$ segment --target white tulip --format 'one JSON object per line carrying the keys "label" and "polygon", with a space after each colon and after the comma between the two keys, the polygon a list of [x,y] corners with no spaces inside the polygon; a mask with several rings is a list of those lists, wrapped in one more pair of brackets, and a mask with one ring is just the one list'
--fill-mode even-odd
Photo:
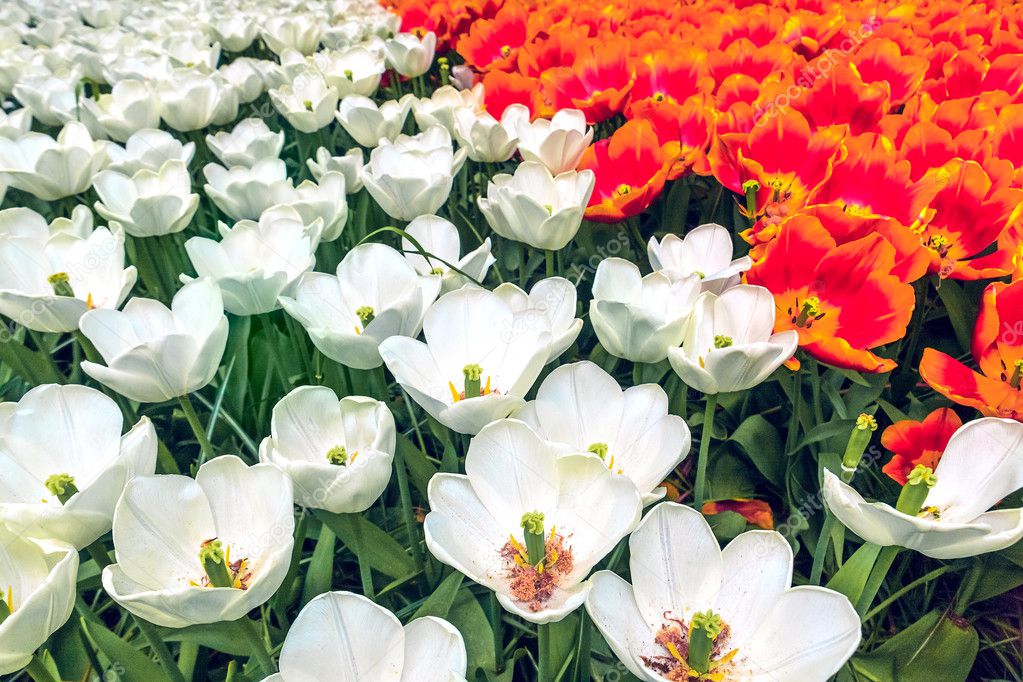
{"label": "white tulip", "polygon": [[424,131],[434,126],[444,127],[453,137],[456,133],[456,114],[462,110],[477,115],[485,113],[484,94],[482,84],[468,90],[459,90],[449,85],[438,88],[428,97],[412,99],[412,108],[414,117],[419,128]]}
{"label": "white tulip", "polygon": [[106,228],[92,229],[91,213],[85,206],[75,209],[72,220],[60,219],[48,227],[44,219],[30,209],[16,208],[0,211],[0,309],[1,313],[29,329],[45,332],[68,332],[77,330],[80,318],[89,310],[97,308],[118,308],[136,282],[137,272],[134,266],[125,267],[124,235]]}
{"label": "white tulip", "polygon": [[143,168],[130,177],[118,172],[109,170],[102,171],[94,178],[93,185],[100,199],[95,205],[96,211],[104,218],[123,227],[126,232],[135,237],[145,237],[171,234],[184,230],[194,216],[199,204],[199,195],[191,192],[191,180],[187,167],[179,160],[168,160],[157,172]]}
{"label": "white tulip", "polygon": [[54,201],[86,191],[96,173],[106,161],[105,144],[94,141],[84,124],[72,120],[62,128],[56,140],[45,134],[29,132],[14,141],[0,136],[0,180],[5,180],[10,186],[27,192],[45,201]]}
{"label": "white tulip", "polygon": [[78,118],[78,99],[75,91],[82,74],[78,70],[73,70],[63,78],[50,74],[37,76],[29,75],[20,79],[13,87],[13,94],[21,104],[29,110],[37,121],[48,126],[60,126]]}
{"label": "white tulip", "polygon": [[378,106],[372,99],[359,95],[348,95],[341,100],[335,116],[340,125],[361,145],[369,148],[376,147],[382,139],[393,140],[399,136],[411,107],[412,95],[407,95],[397,100],[387,100]]}
{"label": "white tulip", "polygon": [[546,326],[516,329],[514,310],[498,295],[484,289],[465,287],[442,296],[427,312],[423,324],[425,343],[406,337],[393,337],[380,344],[380,354],[395,378],[417,403],[433,417],[456,432],[474,434],[492,421],[506,417],[525,404],[524,396],[538,376],[549,355],[552,337]]}
{"label": "white tulip", "polygon": [[[115,601],[131,613],[163,627],[175,627],[236,620],[268,600],[280,586],[288,570],[293,548],[293,500],[290,480],[277,468],[263,463],[249,467],[236,456],[221,456],[203,463],[194,479],[179,475],[141,476],[130,481],[117,505],[113,521],[113,539],[117,562],[103,569],[102,586]],[[232,586],[216,586],[206,571],[199,553],[212,554],[215,547]]]}
{"label": "white tulip", "polygon": [[382,362],[379,345],[392,336],[412,337],[417,335],[422,326],[425,313],[439,292],[440,282],[437,278],[419,276],[409,263],[394,249],[383,244],[367,243],[352,248],[337,267],[336,276],[315,272],[306,274],[296,284],[294,298],[282,296],[281,303],[288,314],[298,320],[307,331],[314,344],[324,355],[346,366],[358,369],[377,368]]}
{"label": "white tulip", "polygon": [[194,142],[182,143],[168,132],[155,129],[143,129],[131,135],[123,148],[112,143],[106,147],[111,161],[106,169],[118,172],[129,177],[143,169],[158,171],[167,161],[178,160],[187,167],[193,157],[195,150]]}
{"label": "white tulip", "polygon": [[[521,421],[505,419],[486,425],[470,443],[465,462],[466,475],[438,473],[430,481],[428,491],[430,510],[424,524],[426,544],[436,559],[459,570],[473,580],[493,590],[504,609],[532,622],[546,623],[560,620],[580,606],[591,586],[584,580],[591,570],[640,520],[642,505],[639,492],[628,478],[613,475],[596,454],[562,454]],[[523,525],[530,528],[545,556],[539,559],[540,549],[528,550],[532,543]]]}
{"label": "white tulip", "polygon": [[338,104],[339,98],[337,88],[328,84],[321,74],[310,67],[295,75],[292,81],[268,92],[271,100],[275,107],[287,120],[290,124],[303,133],[314,133],[330,124]]}
{"label": "white tulip", "polygon": [[407,78],[414,78],[425,74],[432,64],[436,48],[436,35],[432,32],[427,32],[422,38],[410,33],[400,33],[384,42],[385,55],[388,65],[401,75]]}
{"label": "white tulip", "polygon": [[116,403],[101,392],[84,386],[48,384],[31,389],[16,403],[0,403],[0,472],[0,523],[26,537],[59,539],[82,550],[110,530],[115,505],[127,482],[137,475],[152,475],[156,469],[157,439],[152,423],[145,416],[125,435],[121,436],[122,414]]}
{"label": "white tulip", "polygon": [[17,140],[22,135],[30,131],[32,123],[32,115],[30,110],[26,108],[22,108],[8,113],[0,110],[0,136],[13,140]]}
{"label": "white tulip", "polygon": [[405,626],[389,611],[361,595],[337,591],[318,595],[305,606],[293,622],[281,650],[279,666],[281,671],[267,678],[263,682],[307,682],[324,678],[323,670],[330,670],[336,679],[356,682],[465,682],[467,659],[464,641],[458,630],[445,620],[430,616],[414,619]]}
{"label": "white tulip", "polygon": [[331,86],[335,87],[341,98],[353,94],[370,97],[376,92],[385,68],[384,60],[382,56],[362,46],[355,46],[343,51],[321,51],[312,56],[313,63]]}
{"label": "white tulip", "polygon": [[668,396],[658,384],[643,384],[622,390],[614,378],[594,363],[584,361],[558,367],[539,386],[536,398],[514,415],[531,426],[542,438],[556,443],[563,452],[593,452],[602,458],[609,470],[630,479],[643,496],[644,504],[651,504],[664,496],[665,490],[659,487],[669,473],[688,455],[691,445],[691,432],[682,417],[668,414]]}
{"label": "white tulip", "polygon": [[479,207],[491,228],[499,235],[541,249],[554,251],[565,247],[575,236],[581,225],[585,209],[594,188],[595,174],[589,170],[564,172],[555,177],[540,163],[525,162],[518,165],[513,174],[496,174],[488,183],[486,195],[478,198]]}
{"label": "white tulip", "polygon": [[149,85],[143,81],[132,79],[126,79],[115,83],[110,94],[101,94],[96,100],[83,97],[81,101],[84,111],[93,117],[106,136],[119,142],[124,142],[139,130],[158,128],[160,123],[160,108],[159,101]]}
{"label": "white tulip", "polygon": [[[170,77],[156,82],[156,93],[160,103],[161,118],[171,128],[177,131],[186,132],[205,128],[230,113],[232,100],[236,112],[238,101],[237,96],[229,84],[217,78],[187,69],[176,69]],[[230,115],[224,123],[233,119],[235,115]]]}
{"label": "white tulip", "polygon": [[363,182],[366,189],[381,208],[392,218],[409,221],[420,215],[433,214],[446,202],[451,191],[453,178],[458,173],[467,154],[463,148],[453,153],[450,137],[445,129],[437,126],[415,136],[399,135],[393,143],[382,139],[380,145],[371,152],[369,163],[364,167]]}
{"label": "white tulip", "polygon": [[118,24],[127,12],[128,8],[125,3],[120,0],[91,0],[78,4],[78,10],[84,20],[94,27],[101,28],[109,27]]}
{"label": "white tulip", "polygon": [[15,673],[30,663],[36,650],[45,643],[50,636],[67,622],[74,608],[79,560],[77,551],[68,544],[50,540],[35,541],[23,538],[19,534],[0,525],[0,578],[6,610],[11,612],[0,624],[0,674],[7,675]]}
{"label": "white tulip", "polygon": [[688,665],[695,634],[712,643],[708,665],[725,680],[826,682],[843,666],[861,642],[860,619],[847,597],[835,591],[815,586],[791,587],[793,556],[789,544],[775,531],[749,531],[733,539],[723,551],[701,512],[675,503],[660,503],[646,517],[629,539],[632,585],[610,571],[599,571],[591,578],[592,588],[586,598],[586,610],[614,653],[633,675],[645,682],[694,678],[700,675]]}
{"label": "white tulip", "polygon": [[261,36],[269,49],[279,56],[288,48],[296,50],[304,55],[309,55],[316,51],[321,39],[323,31],[323,23],[310,14],[289,13],[271,16],[264,21],[261,27]]}
{"label": "white tulip", "polygon": [[366,511],[384,491],[390,478],[396,439],[394,420],[389,408],[382,402],[362,396],[346,396],[339,401],[332,389],[322,386],[302,386],[292,391],[274,406],[271,421],[271,436],[264,439],[260,447],[260,461],[276,465],[292,480],[297,504],[334,513],[354,513]]}
{"label": "white tulip", "polygon": [[207,182],[204,186],[204,191],[217,207],[230,217],[236,220],[248,219],[256,221],[265,210],[276,203],[277,192],[291,190],[291,181],[288,177],[285,161],[275,158],[267,158],[255,162],[252,167],[236,166],[229,169],[214,163],[207,164],[203,170]]}
{"label": "white tulip", "polygon": [[250,167],[262,159],[275,159],[279,157],[285,141],[284,131],[273,133],[264,121],[258,118],[247,118],[237,123],[230,132],[222,131],[215,134],[206,136],[206,144],[213,153],[226,167],[243,166]]}
{"label": "white tulip", "polygon": [[694,276],[674,283],[665,274],[654,272],[643,277],[635,264],[620,258],[607,258],[598,265],[593,283],[593,299],[590,305],[590,318],[601,345],[612,355],[635,362],[657,363],[667,358],[669,349],[678,347],[684,339],[689,318],[700,292],[700,280]]}
{"label": "white tulip", "polygon": [[524,160],[542,164],[554,175],[575,169],[583,153],[592,141],[594,132],[592,127],[587,128],[585,115],[580,110],[566,109],[558,112],[550,119],[539,118],[532,122],[527,120],[520,122],[517,132],[518,138],[518,149]]}
{"label": "white tulip", "polygon": [[502,162],[508,160],[514,154],[518,140],[517,129],[522,120],[528,121],[529,109],[520,104],[512,104],[505,109],[500,120],[485,112],[477,113],[467,109],[459,109],[454,112],[454,135],[461,145],[467,148],[470,159],[480,162]]}
{"label": "white tulip", "polygon": [[774,296],[764,286],[736,285],[718,296],[706,290],[696,302],[681,348],[668,348],[668,358],[673,368],[686,385],[707,394],[747,390],[761,383],[775,370],[793,356],[798,346],[798,333],[791,329],[774,334],[776,308]]}
{"label": "white tulip", "polygon": [[317,222],[321,223],[321,231],[314,241],[314,248],[320,241],[327,242],[336,240],[341,234],[348,218],[348,208],[346,198],[346,177],[338,172],[325,172],[316,183],[305,179],[296,188],[286,183],[278,183],[271,187],[271,196],[274,203],[290,206],[298,212],[307,225]]}
{"label": "white tulip", "polygon": [[1009,419],[983,418],[965,424],[953,434],[933,472],[936,481],[926,494],[917,515],[904,513],[883,502],[867,503],[862,496],[828,470],[824,472],[824,498],[828,507],[841,522],[866,541],[885,546],[896,545],[916,550],[929,557],[946,560],[972,556],[1009,547],[1023,538],[1023,509],[1011,508],[987,511],[998,502],[1023,486],[1023,424]]}
{"label": "white tulip", "polygon": [[132,298],[122,311],[95,309],[82,316],[80,327],[84,335],[96,346],[106,365],[85,361],[80,365],[86,374],[132,400],[139,402],[161,402],[188,394],[205,386],[215,375],[226,346],[228,325],[219,288],[210,280],[197,280],[182,287],[175,295],[170,309],[157,300]]}
{"label": "white tulip", "polygon": [[[263,314],[279,308],[278,297],[289,293],[296,280],[315,266],[315,240],[321,229],[320,222],[309,227],[294,208],[279,206],[264,212],[258,222],[243,219],[230,228],[223,223],[219,224],[221,242],[202,237],[192,237],[185,244],[185,249],[194,268],[200,278],[210,278],[220,288],[226,312],[241,316]],[[182,274],[182,281],[192,281],[190,277]]]}
{"label": "white tulip", "polygon": [[655,237],[651,237],[647,251],[652,269],[662,272],[675,282],[694,275],[702,280],[702,290],[719,294],[740,283],[741,273],[752,268],[752,260],[748,255],[732,260],[733,246],[730,232],[720,224],[704,224],[693,229],[680,239],[676,234],[666,234],[659,243]]}
{"label": "white tulip", "polygon": [[[446,264],[453,264],[460,272],[480,283],[484,280],[487,272],[496,259],[491,254],[491,243],[489,237],[476,249],[462,257],[460,239],[457,228],[446,219],[433,215],[421,215],[412,220],[405,228],[406,236],[402,236],[402,247],[405,257],[420,275],[441,278],[441,293],[453,291],[470,282],[467,278]],[[424,251],[436,258],[424,257],[410,240],[415,240]]]}
{"label": "white tulip", "polygon": [[536,282],[528,294],[511,282],[502,283],[493,292],[507,302],[514,312],[513,333],[517,334],[527,329],[542,328],[550,332],[552,343],[547,362],[552,362],[569,348],[581,332],[583,324],[582,320],[575,317],[577,294],[575,286],[567,279],[560,277],[552,277]]}
{"label": "white tulip", "polygon": [[353,194],[362,189],[363,153],[361,148],[355,147],[349,150],[342,156],[331,156],[330,151],[323,147],[318,147],[314,159],[306,159],[306,165],[318,183],[324,174],[330,172],[337,172],[343,175],[345,180],[345,190],[347,194]]}
{"label": "white tulip", "polygon": [[213,38],[227,51],[234,52],[243,52],[252,44],[259,32],[259,28],[251,16],[240,13],[225,13],[218,16],[216,21],[211,22],[209,27]]}
{"label": "white tulip", "polygon": [[264,79],[259,60],[245,57],[238,58],[227,64],[222,65],[217,72],[222,79],[232,86],[237,95],[240,104],[247,104],[259,98],[266,89],[267,85]]}

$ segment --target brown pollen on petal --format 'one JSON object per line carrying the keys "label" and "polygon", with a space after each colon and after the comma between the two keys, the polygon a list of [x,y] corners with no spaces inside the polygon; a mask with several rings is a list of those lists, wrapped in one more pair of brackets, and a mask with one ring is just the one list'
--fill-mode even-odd
{"label": "brown pollen on petal", "polygon": [[539,566],[528,565],[522,553],[522,544],[510,540],[501,548],[501,555],[509,566],[511,594],[516,600],[527,604],[530,610],[534,612],[542,610],[550,599],[562,578],[572,571],[574,564],[572,550],[565,545],[563,535],[552,532],[546,543],[546,554]]}

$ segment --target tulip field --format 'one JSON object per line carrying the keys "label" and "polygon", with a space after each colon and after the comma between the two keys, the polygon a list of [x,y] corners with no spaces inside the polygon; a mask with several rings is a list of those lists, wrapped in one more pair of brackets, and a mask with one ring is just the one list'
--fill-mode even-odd
{"label": "tulip field", "polygon": [[1023,3],[994,0],[3,0],[0,4],[0,680],[29,682],[1023,682]]}

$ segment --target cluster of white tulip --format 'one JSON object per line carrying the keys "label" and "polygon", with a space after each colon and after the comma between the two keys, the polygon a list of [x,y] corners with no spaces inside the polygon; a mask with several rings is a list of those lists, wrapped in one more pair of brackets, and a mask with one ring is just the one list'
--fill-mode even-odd
{"label": "cluster of white tulip", "polygon": [[[75,385],[40,385],[0,411],[0,674],[18,670],[71,615],[79,554],[111,530],[116,559],[102,567],[102,587],[135,617],[168,628],[246,619],[279,589],[292,566],[296,505],[325,514],[363,513],[385,493],[395,460],[396,424],[386,401],[302,385],[277,402],[256,464],[204,450],[194,476],[156,474],[158,438],[146,416],[123,435],[119,397],[139,404],[179,400],[187,419],[195,415],[187,396],[215,380],[228,343],[229,316],[283,315],[329,360],[354,370],[389,370],[403,392],[443,427],[470,436],[464,474],[438,473],[429,482],[424,541],[434,557],[493,591],[505,610],[542,626],[584,607],[630,673],[652,682],[688,663],[664,643],[710,641],[700,679],[827,680],[860,644],[860,620],[846,597],[822,587],[792,587],[792,549],[779,533],[751,530],[722,549],[699,511],[662,500],[664,480],[691,451],[690,429],[655,382],[626,387],[592,361],[564,364],[540,376],[575,344],[583,328],[575,282],[549,275],[525,290],[510,282],[483,286],[494,261],[490,237],[466,248],[448,210],[455,181],[470,169],[522,157],[512,172],[488,176],[473,207],[496,235],[551,254],[575,239],[596,180],[591,170],[575,170],[594,133],[579,110],[533,121],[522,105],[510,105],[498,120],[486,111],[482,85],[374,100],[386,72],[418,79],[434,62],[435,36],[398,33],[398,19],[371,0],[210,0],[197,12],[187,0],[79,2],[0,6],[0,96],[13,96],[23,108],[0,112],[0,201],[9,187],[46,202],[80,203],[91,188],[102,227],[86,205],[50,222],[30,207],[0,210],[0,313],[35,333],[74,333],[86,356],[79,368],[110,393]],[[795,354],[797,332],[775,332],[775,300],[767,289],[740,283],[750,258],[734,258],[730,231],[710,224],[648,243],[650,275],[623,258],[606,258],[596,269],[588,317],[604,351],[635,363],[669,363],[684,384],[710,396],[753,388]],[[848,484],[825,471],[824,498],[839,520],[871,543],[911,547],[936,558],[960,557],[1004,547],[1023,536],[1023,511],[984,511],[1023,484],[1023,424],[989,418],[968,424],[951,440],[920,515],[862,499]],[[402,625],[393,614],[358,594],[332,591],[311,599],[290,627],[273,680],[314,680],[325,665],[347,680],[464,681],[467,655],[461,634],[443,619],[424,617]],[[401,248],[357,238],[322,272],[322,252],[350,229],[349,196],[358,193],[400,224]],[[168,262],[185,253],[197,277],[174,270],[163,300],[130,296],[151,243],[167,239]],[[592,570],[628,537],[632,585],[611,572]],[[251,104],[264,95],[292,129],[275,131]],[[292,142],[304,149],[301,183],[280,155]],[[178,242],[199,214],[230,220]],[[341,131],[358,145],[334,156]]]}

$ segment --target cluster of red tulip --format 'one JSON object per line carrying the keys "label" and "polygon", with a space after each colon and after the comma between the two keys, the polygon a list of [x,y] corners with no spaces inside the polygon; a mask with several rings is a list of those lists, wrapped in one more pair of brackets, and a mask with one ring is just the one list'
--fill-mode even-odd
{"label": "cluster of red tulip", "polygon": [[[586,216],[591,220],[614,223],[642,213],[662,192],[666,182],[690,174],[710,176],[738,195],[753,226],[743,233],[755,262],[747,281],[769,287],[778,302],[778,329],[797,329],[804,350],[829,365],[868,372],[891,371],[897,364],[879,348],[904,337],[916,303],[913,283],[929,275],[939,287],[942,280],[1019,279],[1023,271],[1023,7],[1006,1],[822,2],[816,0],[663,2],[616,0],[445,0],[428,4],[396,0],[404,30],[434,31],[440,43],[458,54],[484,84],[489,112],[498,117],[509,103],[525,103],[537,117],[568,107],[584,111],[590,123],[615,129],[588,150],[579,165],[596,171],[597,183]],[[981,373],[934,349],[926,349],[919,369],[925,381],[952,400],[991,415],[1023,418],[1023,283],[996,282],[985,291],[972,349]]]}

